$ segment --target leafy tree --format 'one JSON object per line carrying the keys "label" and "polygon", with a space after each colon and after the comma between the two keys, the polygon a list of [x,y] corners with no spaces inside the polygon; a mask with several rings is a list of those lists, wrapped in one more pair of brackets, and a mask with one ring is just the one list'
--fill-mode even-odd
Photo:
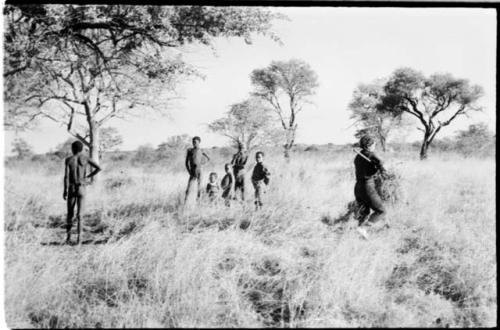
{"label": "leafy tree", "polygon": [[486,150],[490,148],[494,151],[495,141],[494,133],[490,131],[488,127],[485,123],[470,124],[466,130],[458,131],[455,138],[455,142],[457,149],[468,155],[472,154],[479,151]]}
{"label": "leafy tree", "polygon": [[427,151],[433,140],[443,127],[447,126],[460,115],[465,115],[472,111],[481,111],[480,107],[476,106],[476,101],[483,95],[483,89],[477,85],[470,85],[469,80],[456,78],[449,74],[436,74],[426,77],[421,73],[410,68],[402,68],[395,71],[384,86],[384,95],[381,100],[380,110],[391,112],[396,115],[407,113],[418,119],[421,125],[418,129],[424,133],[420,151],[420,159],[427,159]]}
{"label": "leafy tree", "polygon": [[209,125],[209,129],[214,132],[218,133],[230,139],[234,147],[241,145],[245,147],[248,151],[253,150],[255,147],[269,144],[279,138],[276,133],[280,130],[274,123],[269,113],[269,109],[264,105],[261,99],[253,97],[242,102],[233,104],[225,117],[216,120]]}
{"label": "leafy tree", "polygon": [[[122,138],[119,134],[116,128],[112,127],[106,127],[101,129],[101,136],[99,148],[101,158],[104,152],[111,151],[123,142]],[[77,139],[73,138],[68,138],[67,140],[60,144],[56,146],[54,153],[57,157],[63,158],[67,157],[71,155],[71,144]]]}
{"label": "leafy tree", "polygon": [[284,152],[285,158],[289,159],[290,155],[290,151],[295,142],[297,127],[297,115],[304,109],[304,105],[309,103],[309,97],[313,95],[318,85],[317,75],[308,64],[301,60],[293,59],[288,61],[273,61],[268,67],[254,70],[251,74],[251,81],[255,88],[254,94],[264,100],[269,104],[272,111],[277,114],[280,124],[285,132],[286,137],[284,147]]}
{"label": "leafy tree", "polygon": [[351,112],[351,117],[359,127],[355,134],[356,139],[366,134],[369,134],[377,138],[383,151],[386,151],[386,143],[390,132],[396,128],[401,124],[401,117],[389,112],[380,111],[378,107],[384,94],[384,80],[377,80],[368,84],[360,84],[353,93],[353,97],[351,102],[348,107]]}
{"label": "leafy tree", "polygon": [[141,113],[146,107],[165,111],[178,81],[198,73],[182,59],[181,46],[192,43],[211,45],[215,37],[240,37],[250,44],[252,34],[266,35],[276,39],[270,30],[272,21],[280,16],[260,8],[187,6],[73,5],[9,5],[4,8],[6,27],[4,38],[5,50],[4,90],[7,109],[5,119],[7,127],[24,127],[37,118],[47,118],[64,125],[69,133],[80,140],[89,148],[91,157],[98,161],[101,129],[111,118],[125,116],[132,111]]}
{"label": "leafy tree", "polygon": [[155,155],[155,151],[151,144],[146,144],[138,147],[133,158],[132,157],[133,162],[148,163],[150,163],[154,161]]}
{"label": "leafy tree", "polygon": [[19,159],[23,159],[33,155],[33,151],[32,146],[27,143],[24,139],[20,138],[17,138],[13,141],[12,146],[12,152],[17,155],[15,156]]}
{"label": "leafy tree", "polygon": [[157,150],[159,156],[168,158],[177,153],[185,151],[189,147],[191,143],[191,137],[187,134],[182,134],[180,135],[175,135],[168,138],[166,142],[159,144]]}

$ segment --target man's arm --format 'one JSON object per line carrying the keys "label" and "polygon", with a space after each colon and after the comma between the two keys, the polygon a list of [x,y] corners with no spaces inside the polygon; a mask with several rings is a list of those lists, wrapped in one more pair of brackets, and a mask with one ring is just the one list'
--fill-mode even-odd
{"label": "man's arm", "polygon": [[91,178],[101,171],[102,170],[101,167],[90,158],[89,157],[88,162],[94,169],[87,177],[87,178]]}
{"label": "man's arm", "polygon": [[185,162],[185,166],[189,174],[190,172],[191,174],[191,170],[189,166],[189,148],[186,154]]}
{"label": "man's arm", "polygon": [[68,163],[68,159],[65,159],[65,169],[64,180],[64,184],[63,199],[66,200],[68,192],[69,182],[69,174]]}
{"label": "man's arm", "polygon": [[380,158],[379,158],[374,154],[372,154],[370,158],[372,162],[378,170],[379,170],[383,173],[387,172],[386,171],[383,165],[383,163]]}

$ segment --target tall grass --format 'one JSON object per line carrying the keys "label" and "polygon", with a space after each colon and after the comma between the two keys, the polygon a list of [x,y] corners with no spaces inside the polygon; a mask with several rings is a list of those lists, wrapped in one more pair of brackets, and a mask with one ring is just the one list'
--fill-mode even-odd
{"label": "tall grass", "polygon": [[[495,165],[492,159],[466,159],[451,155],[420,161],[405,156],[403,163],[387,154],[388,166],[397,170],[402,177],[403,199],[387,207],[391,228],[371,235],[367,241],[360,238],[352,221],[339,228],[321,222],[325,215],[334,218],[342,214],[353,197],[354,179],[351,154],[311,152],[296,155],[288,165],[278,156],[265,159],[272,175],[263,210],[254,212],[252,190],[248,184],[247,203],[233,203],[230,208],[201,199],[198,208],[187,210],[182,207],[187,176],[179,167],[153,166],[105,170],[96,185],[90,187],[82,240],[88,243],[80,246],[49,245],[64,240],[64,221],[65,203],[62,198],[62,177],[36,168],[7,168],[5,185],[5,313],[9,327],[259,327],[263,326],[304,327],[412,326],[423,327],[458,326],[496,326],[496,300]],[[221,178],[224,160],[216,159],[205,168],[205,173],[216,170]]]}

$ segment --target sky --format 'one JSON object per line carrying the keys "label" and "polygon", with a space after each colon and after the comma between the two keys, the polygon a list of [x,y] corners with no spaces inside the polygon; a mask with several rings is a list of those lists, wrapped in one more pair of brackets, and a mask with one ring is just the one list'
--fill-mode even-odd
{"label": "sky", "polygon": [[[353,8],[275,7],[275,10],[288,16],[290,20],[276,22],[274,30],[282,40],[282,45],[264,37],[255,37],[252,45],[247,45],[240,39],[216,39],[215,50],[198,46],[189,48],[185,58],[200,69],[206,79],[193,79],[179,86],[178,91],[182,98],[168,110],[168,116],[148,115],[110,122],[109,126],[115,126],[123,137],[122,150],[131,150],[141,145],[150,144],[155,147],[170,136],[184,133],[202,136],[202,147],[227,145],[228,140],[207,130],[207,124],[225,115],[231,104],[243,101],[251,92],[250,74],[253,69],[266,67],[274,60],[302,59],[318,74],[319,84],[317,93],[310,99],[314,102],[299,114],[297,143],[318,144],[332,143],[339,144],[354,142],[354,128],[347,106],[357,85],[388,76],[399,67],[411,67],[428,75],[439,72],[448,72],[457,77],[469,79],[472,83],[482,85],[486,93],[479,101],[485,110],[468,118],[460,118],[442,130],[438,137],[448,136],[472,123],[486,122],[494,132],[496,117],[495,107],[496,43],[496,14],[495,9],[461,8]],[[30,132],[16,133],[33,146],[35,152],[47,152],[70,137],[63,126],[46,121]],[[418,140],[421,134],[415,127],[395,137],[409,141]],[[10,154],[10,144],[17,134],[8,131],[5,134],[5,153]]]}

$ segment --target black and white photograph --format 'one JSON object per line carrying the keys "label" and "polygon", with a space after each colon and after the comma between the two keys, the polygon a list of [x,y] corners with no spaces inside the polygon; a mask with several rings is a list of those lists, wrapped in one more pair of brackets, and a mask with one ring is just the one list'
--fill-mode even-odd
{"label": "black and white photograph", "polygon": [[180,3],[26,3],[7,1],[2,4],[3,54],[2,148],[0,212],[4,221],[1,237],[2,328],[385,328],[497,327],[496,167],[497,45],[497,9],[493,2],[360,2],[356,1]]}

